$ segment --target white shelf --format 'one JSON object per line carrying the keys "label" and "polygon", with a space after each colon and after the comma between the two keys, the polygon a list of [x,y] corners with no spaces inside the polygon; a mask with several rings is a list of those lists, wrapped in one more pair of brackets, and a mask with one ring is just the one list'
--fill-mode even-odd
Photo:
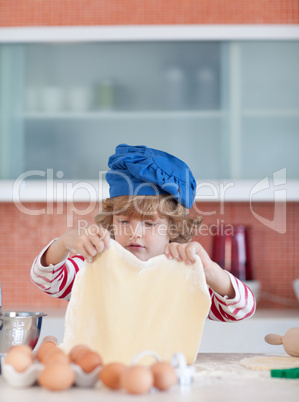
{"label": "white shelf", "polygon": [[[92,111],[80,112],[64,111],[52,113],[53,112],[35,112],[25,113],[22,117],[28,120],[63,119],[140,119],[182,119],[186,118],[195,119],[209,119],[220,118],[225,115],[225,111],[215,110],[199,110],[155,111],[124,111],[112,110],[110,111]],[[262,110],[247,109],[241,112],[243,117],[250,117],[299,118],[299,110]]]}
{"label": "white shelf", "polygon": [[63,119],[127,119],[183,119],[187,118],[204,119],[211,119],[223,117],[224,113],[218,110],[197,111],[189,110],[184,111],[182,110],[177,111],[97,111],[75,112],[62,112],[48,113],[46,112],[26,113],[23,117],[28,120]]}
{"label": "white shelf", "polygon": [[[0,202],[13,202],[17,205],[24,202],[46,202],[50,205],[56,202],[97,202],[109,197],[109,191],[108,184],[104,181],[79,180],[57,181],[49,180],[49,182],[38,180],[0,180]],[[272,185],[267,188],[260,191],[259,186],[260,180],[235,180],[231,179],[223,180],[202,180],[198,181],[196,201],[201,202],[248,202],[252,203],[259,202],[295,202],[299,201],[299,180],[288,180],[283,187],[283,191],[273,191],[276,189]]]}
{"label": "white shelf", "polygon": [[148,25],[142,26],[138,25],[122,26],[78,26],[74,27],[66,26],[42,27],[8,27],[0,28],[0,43],[34,43],[61,42],[66,43],[103,41],[101,42],[118,41],[163,41],[167,40],[171,41],[192,40],[255,40],[295,40],[299,38],[299,24],[201,24],[199,25]]}

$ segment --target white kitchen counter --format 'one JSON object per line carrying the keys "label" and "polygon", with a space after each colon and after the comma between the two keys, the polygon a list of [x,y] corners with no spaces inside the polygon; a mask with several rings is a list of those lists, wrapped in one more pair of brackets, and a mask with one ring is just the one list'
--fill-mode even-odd
{"label": "white kitchen counter", "polygon": [[189,401],[211,402],[228,401],[232,402],[237,401],[247,402],[260,401],[266,402],[297,401],[299,393],[299,379],[287,379],[271,378],[270,371],[257,371],[248,369],[240,365],[239,361],[243,358],[253,356],[248,354],[200,354],[195,365],[196,371],[193,383],[189,386],[176,385],[170,390],[166,392],[155,391],[141,396],[128,395],[123,391],[109,391],[99,381],[93,389],[86,389],[75,387],[62,392],[51,392],[36,386],[24,389],[17,389],[10,386],[6,383],[2,376],[0,376],[0,402],[31,402],[35,400],[46,402],[56,401],[63,402],[75,402],[83,400],[90,402],[98,402],[102,400],[111,402],[120,401],[128,402],[142,400],[143,402],[152,401],[166,402]]}
{"label": "white kitchen counter", "polygon": [[[264,336],[269,333],[276,333],[284,335],[288,329],[295,327],[299,327],[299,308],[296,310],[257,310],[253,317],[236,323],[227,323],[215,322],[207,319],[204,326],[202,341],[200,347],[199,352],[206,353],[284,353],[283,347],[268,345],[264,340]],[[50,311],[42,310],[49,315],[43,319],[42,329],[39,344],[44,336],[53,335],[57,337],[59,342],[62,342],[64,331],[64,312]]]}

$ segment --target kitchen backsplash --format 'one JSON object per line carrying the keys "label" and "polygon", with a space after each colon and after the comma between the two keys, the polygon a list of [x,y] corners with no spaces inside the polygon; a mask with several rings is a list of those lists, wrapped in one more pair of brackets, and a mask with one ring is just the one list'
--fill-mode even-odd
{"label": "kitchen backsplash", "polygon": [[294,24],[299,23],[299,10],[298,1],[288,0],[264,1],[256,0],[248,1],[232,0],[228,1],[210,0],[169,1],[163,0],[116,0],[112,1],[84,0],[39,1],[33,0],[11,0],[9,1],[0,1],[1,12],[0,17],[0,26],[55,26],[64,25],[68,26],[81,25],[142,25],[175,24]]}
{"label": "kitchen backsplash", "polygon": [[[274,216],[274,203],[264,202],[251,204],[256,215],[254,217],[248,203],[244,202],[212,203],[203,202],[197,204],[196,209],[204,218],[202,232],[196,239],[211,253],[211,226],[221,229],[224,224],[242,224],[250,226],[250,234],[252,257],[252,264],[254,279],[261,281],[261,295],[258,306],[265,308],[294,308],[299,307],[292,286],[292,282],[295,278],[299,278],[299,249],[298,245],[299,231],[299,202],[287,202],[286,221],[286,233],[282,234],[264,225],[259,217],[272,221]],[[2,246],[2,262],[0,268],[0,281],[3,291],[3,306],[4,310],[10,307],[21,309],[30,308],[36,310],[51,308],[65,309],[67,302],[50,297],[38,289],[31,283],[29,274],[32,263],[35,257],[44,246],[52,239],[58,237],[71,228],[69,226],[73,220],[73,226],[77,228],[78,220],[85,221],[91,224],[98,208],[93,209],[89,208],[88,215],[84,215],[84,211],[89,205],[85,203],[59,205],[59,209],[54,206],[53,212],[34,216],[20,212],[13,203],[0,203],[0,217],[1,225],[0,229]],[[39,210],[47,207],[45,203],[27,203],[25,208]],[[75,208],[83,214],[75,216],[72,212]]]}

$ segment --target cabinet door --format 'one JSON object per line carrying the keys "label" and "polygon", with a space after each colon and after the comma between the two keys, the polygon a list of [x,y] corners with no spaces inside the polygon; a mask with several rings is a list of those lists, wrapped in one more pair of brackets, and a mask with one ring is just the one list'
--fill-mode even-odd
{"label": "cabinet door", "polygon": [[198,178],[220,178],[223,173],[222,165],[221,96],[221,42],[160,42],[128,43],[105,43],[57,45],[27,45],[25,49],[25,97],[24,112],[26,151],[25,170],[45,170],[50,168],[63,173],[65,179],[97,179],[99,172],[107,169],[107,160],[119,143],[142,144],[170,152],[187,161]]}
{"label": "cabinet door", "polygon": [[240,149],[241,158],[238,175],[241,178],[254,178],[263,177],[282,169],[286,168],[287,178],[292,179],[299,178],[298,152],[299,148],[299,46],[298,41],[278,41],[272,42],[261,41],[257,42],[245,42],[240,44],[240,78],[241,122]]}
{"label": "cabinet door", "polygon": [[13,179],[23,173],[24,165],[25,152],[24,133],[23,98],[24,76],[24,51],[23,46],[17,45],[1,45],[0,48],[0,179]]}
{"label": "cabinet door", "polygon": [[52,169],[54,177],[72,180],[98,180],[99,172],[107,170],[107,160],[119,143],[143,144],[170,152],[187,162],[199,180],[220,179],[260,179],[286,167],[288,178],[298,179],[299,169],[297,154],[299,139],[299,41],[191,41],[168,42],[109,42],[105,43],[0,45],[0,113],[1,143],[0,174],[2,179],[14,179],[24,172],[32,179],[45,179],[47,169]]}

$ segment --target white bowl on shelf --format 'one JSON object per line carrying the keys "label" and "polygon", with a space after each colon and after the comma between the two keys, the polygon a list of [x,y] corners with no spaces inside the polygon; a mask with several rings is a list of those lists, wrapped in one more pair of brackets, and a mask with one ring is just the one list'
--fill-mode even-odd
{"label": "white bowl on shelf", "polygon": [[296,295],[298,301],[299,303],[299,277],[297,280],[296,278],[293,282],[293,285],[294,291]]}

